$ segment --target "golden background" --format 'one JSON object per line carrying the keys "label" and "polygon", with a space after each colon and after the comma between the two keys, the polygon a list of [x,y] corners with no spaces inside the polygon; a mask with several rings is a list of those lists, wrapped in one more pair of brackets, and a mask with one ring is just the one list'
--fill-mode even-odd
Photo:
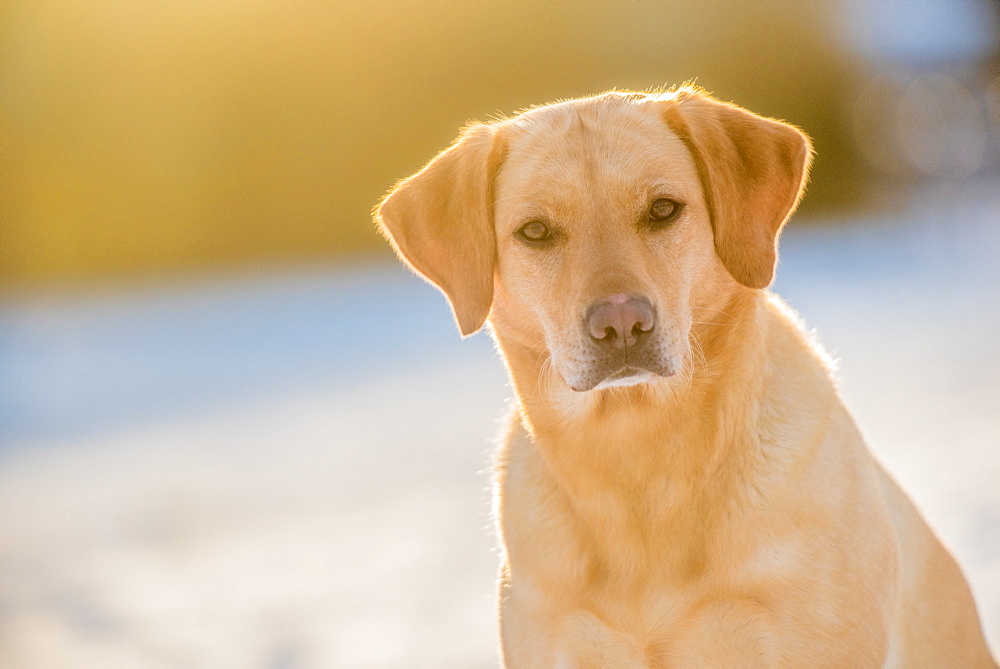
{"label": "golden background", "polygon": [[719,97],[799,125],[814,138],[818,155],[805,213],[854,203],[858,195],[858,159],[850,142],[848,101],[858,70],[827,28],[835,3],[751,2],[387,2],[25,2],[7,2],[0,11],[0,147],[2,154],[0,285],[7,289],[135,279],[174,271],[335,257],[360,251],[387,252],[370,223],[370,210],[381,195],[447,145],[463,123],[563,97],[587,95],[613,88],[644,89],[695,80]]}

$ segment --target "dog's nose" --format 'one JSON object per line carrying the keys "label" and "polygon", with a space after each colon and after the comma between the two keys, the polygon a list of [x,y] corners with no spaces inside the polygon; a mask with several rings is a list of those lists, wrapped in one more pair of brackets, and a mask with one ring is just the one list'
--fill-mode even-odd
{"label": "dog's nose", "polygon": [[615,294],[593,303],[586,313],[587,328],[592,339],[618,349],[635,346],[638,341],[654,328],[654,319],[652,306],[648,298],[632,296],[625,294]]}

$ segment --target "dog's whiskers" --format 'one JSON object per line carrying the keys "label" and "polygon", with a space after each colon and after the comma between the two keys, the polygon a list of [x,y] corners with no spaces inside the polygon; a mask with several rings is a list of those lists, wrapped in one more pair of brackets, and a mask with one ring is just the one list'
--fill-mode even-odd
{"label": "dog's whiskers", "polygon": [[718,309],[707,307],[690,306],[691,310],[708,311],[715,313],[721,314],[726,317],[731,319],[734,317],[729,313],[722,309]]}

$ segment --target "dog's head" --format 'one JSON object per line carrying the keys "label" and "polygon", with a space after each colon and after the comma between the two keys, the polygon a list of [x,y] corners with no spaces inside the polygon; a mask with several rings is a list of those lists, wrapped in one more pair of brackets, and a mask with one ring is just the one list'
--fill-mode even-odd
{"label": "dog's head", "polygon": [[677,373],[689,357],[692,326],[712,319],[724,296],[742,288],[763,289],[773,281],[778,233],[800,199],[811,155],[808,139],[794,127],[719,102],[692,88],[661,94],[613,93],[536,108],[499,122],[470,126],[454,143],[417,174],[402,182],[383,200],[376,217],[401,257],[448,296],[463,335],[475,333],[489,317],[498,335],[519,346],[550,356],[554,370],[572,389],[580,391],[640,383]]}

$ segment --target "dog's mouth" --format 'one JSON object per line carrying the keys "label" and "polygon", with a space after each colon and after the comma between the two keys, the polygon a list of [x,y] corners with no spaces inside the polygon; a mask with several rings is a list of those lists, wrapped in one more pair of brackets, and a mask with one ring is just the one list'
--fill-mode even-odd
{"label": "dog's mouth", "polygon": [[598,390],[615,387],[627,387],[647,383],[657,378],[657,374],[645,369],[636,367],[626,366],[611,374],[599,382],[593,389]]}
{"label": "dog's mouth", "polygon": [[619,387],[628,387],[652,382],[659,378],[666,378],[674,375],[676,371],[673,365],[666,363],[657,364],[628,364],[616,366],[603,366],[587,370],[571,379],[566,379],[573,391],[582,392]]}

